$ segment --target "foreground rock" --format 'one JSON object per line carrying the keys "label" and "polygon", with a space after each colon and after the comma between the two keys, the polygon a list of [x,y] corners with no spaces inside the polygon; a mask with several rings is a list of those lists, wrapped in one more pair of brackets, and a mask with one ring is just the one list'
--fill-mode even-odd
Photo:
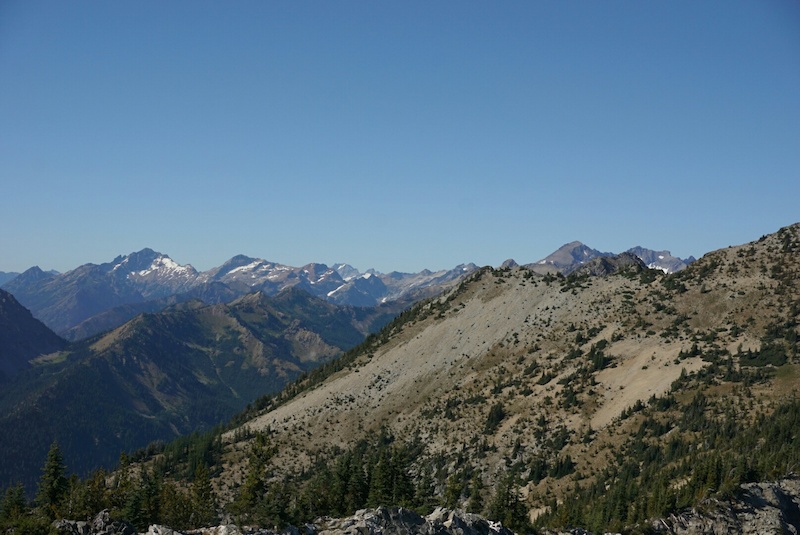
{"label": "foreground rock", "polygon": [[[189,531],[193,535],[274,535],[278,534],[291,535],[514,535],[499,523],[489,521],[478,515],[438,508],[430,515],[423,517],[409,509],[380,507],[376,509],[360,510],[350,517],[340,519],[326,518],[319,518],[312,524],[307,524],[299,529],[293,526],[278,531],[265,529],[224,525]],[[111,519],[107,510],[97,514],[93,522],[62,520],[54,522],[53,526],[59,535],[136,535],[135,529],[128,523]],[[182,532],[160,525],[150,525],[146,535],[181,535]]]}
{"label": "foreground rock", "polygon": [[501,524],[488,521],[478,515],[438,508],[430,515],[423,517],[408,509],[402,508],[381,508],[373,510],[361,510],[351,517],[343,519],[324,519],[319,526],[318,535],[481,535],[513,535],[511,531],[505,528]]}
{"label": "foreground rock", "polygon": [[108,510],[103,510],[95,516],[92,522],[81,521],[59,520],[54,522],[53,526],[59,535],[136,535],[136,529],[130,524],[124,521],[112,519]]}
{"label": "foreground rock", "polygon": [[695,535],[737,533],[745,535],[768,534],[800,534],[800,478],[794,477],[771,483],[752,483],[742,485],[742,491],[736,498],[727,500],[709,500],[703,504],[703,508],[697,508],[656,521],[653,526],[657,532],[679,535]]}

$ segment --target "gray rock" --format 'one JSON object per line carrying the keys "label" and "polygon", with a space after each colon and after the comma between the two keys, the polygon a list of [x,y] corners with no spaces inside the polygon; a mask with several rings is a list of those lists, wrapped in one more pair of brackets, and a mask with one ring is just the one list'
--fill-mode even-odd
{"label": "gray rock", "polygon": [[707,500],[701,507],[682,512],[653,522],[654,529],[659,532],[680,535],[712,535],[734,533],[746,535],[777,534],[800,534],[800,478],[792,477],[773,483],[753,483],[741,485],[742,492],[736,498],[724,500]]}
{"label": "gray rock", "polygon": [[178,535],[181,533],[166,526],[154,524],[149,526],[147,533],[147,535]]}
{"label": "gray rock", "polygon": [[511,532],[498,523],[490,522],[477,515],[468,514],[458,510],[454,511],[438,508],[426,518],[409,509],[380,507],[373,510],[361,510],[351,517],[340,519],[320,519],[315,523],[319,528],[318,535],[513,535]]}
{"label": "gray rock", "polygon": [[91,524],[91,533],[95,535],[136,535],[137,531],[132,525],[124,521],[112,519],[108,510],[104,510],[97,514]]}
{"label": "gray rock", "polygon": [[59,535],[91,535],[91,530],[89,524],[84,521],[72,521],[70,520],[62,519],[53,522],[52,526]]}

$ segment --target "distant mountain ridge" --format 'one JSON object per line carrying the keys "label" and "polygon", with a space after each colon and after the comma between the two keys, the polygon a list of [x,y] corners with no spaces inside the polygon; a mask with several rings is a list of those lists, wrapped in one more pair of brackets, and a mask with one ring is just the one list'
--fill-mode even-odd
{"label": "distant mountain ridge", "polygon": [[[599,258],[616,256],[616,253],[604,252],[594,249],[578,241],[574,241],[564,245],[543,259],[531,264],[526,264],[525,267],[539,273],[550,273],[559,272],[566,275],[574,271],[587,262]],[[641,259],[648,268],[660,270],[667,274],[676,272],[686,268],[696,258],[690,257],[685,260],[672,256],[669,251],[657,251],[637,246],[625,251]],[[503,264],[512,267],[518,264],[510,258]]]}
{"label": "distant mountain ridge", "polygon": [[[358,306],[373,306],[390,301],[404,300],[409,303],[441,292],[479,268],[473,263],[461,264],[449,270],[432,271],[424,270],[418,273],[391,272],[386,274],[371,270],[362,273],[349,264],[341,263],[330,266],[318,262],[296,267],[239,254],[219,266],[200,273],[190,264],[180,265],[165,254],[147,248],[101,264],[86,264],[62,274],[49,272],[33,267],[2,285],[39,319],[58,334],[70,340],[78,340],[113,328],[143,312],[153,313],[173,304],[197,298],[208,304],[224,303],[253,291],[274,295],[289,287],[302,288],[310,294],[336,304]],[[524,266],[536,272],[568,274],[592,259],[613,256],[613,253],[597,251],[578,241],[566,244],[542,260]],[[636,247],[629,250],[650,267],[669,273],[685,268],[693,259],[683,260],[672,256],[669,252]],[[503,263],[504,267],[517,266],[516,262],[510,259]]]}
{"label": "distant mountain ridge", "polygon": [[418,299],[435,294],[478,268],[473,264],[462,264],[450,270],[382,274],[374,271],[362,273],[347,264],[336,264],[335,269],[317,262],[299,268],[238,254],[220,266],[201,273],[191,266],[178,264],[168,256],[150,249],[144,249],[99,265],[86,264],[63,274],[53,275],[34,266],[2,286],[37,317],[57,333],[74,340],[113,328],[143,312],[155,312],[173,304],[191,299],[200,299],[209,304],[223,303],[256,290],[272,296],[289,287],[301,288],[312,295],[339,305],[374,306],[389,301]]}

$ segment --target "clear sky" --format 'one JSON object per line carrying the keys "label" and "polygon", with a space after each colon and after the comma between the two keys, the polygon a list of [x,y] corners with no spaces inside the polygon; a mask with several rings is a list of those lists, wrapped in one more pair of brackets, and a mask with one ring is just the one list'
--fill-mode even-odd
{"label": "clear sky", "polygon": [[149,247],[206,270],[239,253],[288,264],[348,262],[361,270],[400,271],[449,268],[463,262],[497,266],[507,258],[533,263],[573,239],[603,251],[619,252],[640,245],[686,257],[754,239],[800,220],[800,4],[796,1],[422,1],[72,1],[1,0],[0,19],[0,271],[21,271],[33,265],[64,271]]}

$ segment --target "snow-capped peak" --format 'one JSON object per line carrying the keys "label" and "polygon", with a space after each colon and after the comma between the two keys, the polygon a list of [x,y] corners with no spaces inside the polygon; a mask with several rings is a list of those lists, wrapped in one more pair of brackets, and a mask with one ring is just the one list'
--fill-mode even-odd
{"label": "snow-capped peak", "polygon": [[151,264],[147,269],[138,271],[137,274],[140,276],[145,276],[157,271],[168,273],[181,274],[188,274],[195,270],[189,265],[184,266],[177,263],[169,257],[161,255],[155,258]]}

